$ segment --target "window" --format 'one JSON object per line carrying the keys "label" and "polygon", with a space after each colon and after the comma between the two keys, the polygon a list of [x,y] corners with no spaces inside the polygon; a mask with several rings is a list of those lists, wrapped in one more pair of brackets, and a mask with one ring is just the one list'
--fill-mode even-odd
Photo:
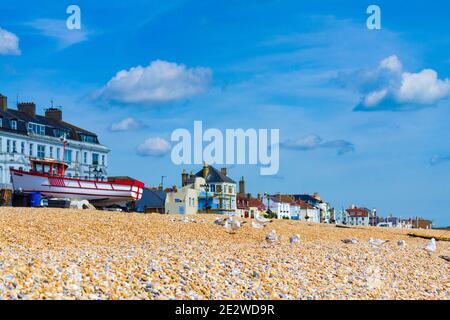
{"label": "window", "polygon": [[213,184],[210,185],[210,190],[211,192],[215,192],[215,185]]}
{"label": "window", "polygon": [[59,160],[60,160],[60,148],[57,148],[56,159]]}
{"label": "window", "polygon": [[53,129],[53,133],[55,137],[60,138],[64,136],[65,134],[67,138],[69,138],[69,134],[65,130],[59,129]]}
{"label": "window", "polygon": [[11,120],[10,121],[10,128],[14,130],[17,130],[17,120],[13,119]]}
{"label": "window", "polygon": [[222,186],[221,185],[217,185],[216,188],[216,192],[218,193],[222,193]]}
{"label": "window", "polygon": [[37,145],[37,157],[40,158],[45,158],[45,145]]}
{"label": "window", "polygon": [[88,161],[87,160],[87,152],[84,152],[83,157],[83,161],[86,165]]}
{"label": "window", "polygon": [[105,155],[102,155],[102,165],[105,165]]}
{"label": "window", "polygon": [[79,151],[76,151],[75,156],[75,162],[79,162]]}
{"label": "window", "polygon": [[49,149],[49,157],[52,158],[53,158],[53,146],[50,146]]}
{"label": "window", "polygon": [[6,152],[9,153],[11,152],[11,140],[8,139],[7,142],[7,147]]}
{"label": "window", "polygon": [[95,153],[92,153],[92,164],[94,165],[98,165],[98,162],[99,154]]}
{"label": "window", "polygon": [[68,162],[69,163],[73,162],[72,161],[72,150],[65,150],[64,160]]}
{"label": "window", "polygon": [[3,127],[3,117],[0,117],[0,127]]}
{"label": "window", "polygon": [[30,143],[29,146],[29,156],[32,157],[33,155],[33,143]]}
{"label": "window", "polygon": [[17,142],[18,141],[14,140],[12,142],[12,151],[13,153],[17,153]]}
{"label": "window", "polygon": [[29,122],[28,125],[28,131],[29,133],[33,133],[41,135],[45,135],[45,126],[43,125],[38,124]]}
{"label": "window", "polygon": [[25,142],[21,142],[21,154],[25,154]]}
{"label": "window", "polygon": [[96,136],[95,136],[84,134],[79,133],[80,137],[83,142],[94,143],[98,143],[98,140]]}

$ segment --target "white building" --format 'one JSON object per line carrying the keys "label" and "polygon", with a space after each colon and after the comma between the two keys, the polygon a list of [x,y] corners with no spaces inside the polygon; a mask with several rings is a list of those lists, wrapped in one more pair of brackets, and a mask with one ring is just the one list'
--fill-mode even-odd
{"label": "white building", "polygon": [[[105,146],[100,144],[96,134],[68,123],[62,120],[62,111],[58,108],[48,108],[43,116],[36,114],[36,105],[32,103],[18,103],[17,110],[7,108],[7,97],[0,95],[0,183],[3,188],[11,188],[10,168],[30,170],[29,158],[49,158],[59,160],[65,160],[69,166],[66,172],[66,176],[103,180],[107,178],[108,155],[109,149]],[[67,144],[63,155],[64,147],[62,137],[66,137]]]}
{"label": "white building", "polygon": [[265,197],[263,199],[263,203],[266,208],[276,214],[277,218],[280,219],[291,219],[291,204],[294,200],[288,196],[277,194],[279,195],[270,196],[269,198]]}
{"label": "white building", "polygon": [[[193,183],[188,184],[179,189],[178,190],[175,186],[171,192],[167,192],[165,202],[165,213],[168,214],[174,213],[181,214],[197,214],[199,206],[198,199],[200,193],[205,192],[205,179],[201,177],[195,177]],[[211,197],[214,195],[210,192],[209,196]]]}

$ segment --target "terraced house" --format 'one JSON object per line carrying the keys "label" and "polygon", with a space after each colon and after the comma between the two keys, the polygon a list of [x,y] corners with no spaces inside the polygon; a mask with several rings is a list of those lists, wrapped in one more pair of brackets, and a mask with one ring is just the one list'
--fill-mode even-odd
{"label": "terraced house", "polygon": [[[0,94],[0,182],[3,188],[10,188],[10,168],[29,170],[29,158],[49,158],[57,160],[65,160],[69,166],[66,172],[67,176],[104,180],[107,178],[107,157],[109,149],[100,143],[96,134],[66,122],[62,118],[62,109],[53,107],[46,109],[44,116],[36,114],[36,106],[33,102],[17,103],[17,109],[8,109],[7,97]],[[64,139],[66,143],[64,155]]]}
{"label": "terraced house", "polygon": [[205,179],[205,186],[207,193],[212,193],[213,195],[215,204],[211,211],[219,213],[234,212],[236,211],[236,182],[228,176],[227,169],[223,167],[219,170],[204,162],[203,168],[194,175],[189,176],[185,174],[183,178],[183,185],[190,183],[197,177],[201,177]]}

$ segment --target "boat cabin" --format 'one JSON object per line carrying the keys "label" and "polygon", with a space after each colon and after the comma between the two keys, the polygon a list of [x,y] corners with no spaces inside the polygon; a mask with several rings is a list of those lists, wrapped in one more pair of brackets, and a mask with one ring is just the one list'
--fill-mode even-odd
{"label": "boat cabin", "polygon": [[45,159],[30,159],[31,165],[31,171],[34,172],[51,175],[57,175],[64,176],[64,173],[68,166],[66,163],[52,159],[48,159],[44,158]]}

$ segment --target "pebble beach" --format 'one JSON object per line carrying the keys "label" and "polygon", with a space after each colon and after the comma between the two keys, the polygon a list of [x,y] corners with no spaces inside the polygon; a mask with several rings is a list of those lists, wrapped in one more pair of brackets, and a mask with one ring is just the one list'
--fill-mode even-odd
{"label": "pebble beach", "polygon": [[[233,232],[214,222],[218,216],[201,214],[189,216],[127,213],[106,211],[39,208],[16,208],[2,207],[0,211],[0,299],[403,299],[450,299],[450,263],[440,256],[450,256],[450,241],[436,241],[436,252],[429,253],[423,249],[430,240],[407,236],[408,232],[438,237],[450,237],[450,231],[393,229],[369,227],[341,228],[331,225],[285,220],[275,220],[261,228],[252,227],[251,220],[237,219],[244,224]],[[388,240],[384,244],[374,245],[369,243],[370,238]],[[274,229],[278,239],[269,242],[266,237]],[[292,242],[289,238],[296,235],[298,240]],[[355,239],[345,244],[344,239]]]}

